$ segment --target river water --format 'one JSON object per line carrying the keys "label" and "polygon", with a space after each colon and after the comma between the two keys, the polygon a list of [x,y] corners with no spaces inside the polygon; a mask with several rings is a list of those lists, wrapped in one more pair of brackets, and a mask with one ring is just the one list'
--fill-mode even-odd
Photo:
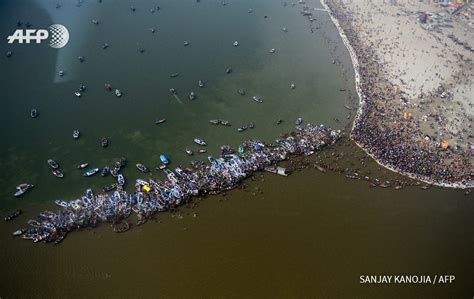
{"label": "river water", "polygon": [[[156,220],[122,234],[114,234],[107,223],[95,229],[72,232],[61,245],[35,244],[11,237],[10,233],[43,209],[56,209],[54,199],[73,199],[90,187],[97,191],[114,181],[111,177],[84,178],[75,166],[85,162],[99,168],[124,156],[130,161],[124,172],[130,189],[140,174],[132,165],[142,163],[153,169],[159,165],[159,155],[165,153],[174,165],[185,164],[191,160],[184,152],[185,147],[197,149],[191,140],[198,135],[209,142],[208,153],[216,155],[223,144],[235,146],[247,139],[254,138],[270,141],[293,128],[296,117],[342,129],[349,126],[353,115],[343,105],[356,106],[351,61],[326,12],[315,11],[312,34],[309,21],[300,14],[301,6],[283,5],[283,1],[230,1],[224,6],[221,1],[58,1],[62,6],[55,9],[56,1],[0,1],[0,54],[13,49],[12,58],[0,57],[2,100],[0,135],[0,209],[4,215],[19,207],[25,213],[17,219],[0,226],[1,264],[0,297],[372,297],[453,297],[472,294],[474,234],[472,197],[458,191],[435,188],[424,190],[414,186],[400,190],[368,187],[368,182],[348,179],[337,172],[322,173],[311,167],[316,160],[352,169],[385,180],[402,179],[378,167],[346,140],[307,161],[308,169],[299,170],[285,178],[260,173],[247,181],[245,189],[197,200],[175,212],[157,215]],[[17,21],[30,22],[32,28],[45,28],[54,23],[64,24],[70,32],[70,42],[64,49],[56,50],[45,45],[8,45],[5,38],[14,31]],[[457,279],[453,285],[368,286],[359,284],[359,276],[370,274],[454,274]],[[65,174],[64,180],[53,177],[45,160],[50,158],[57,160]],[[35,183],[35,188],[20,198],[12,197],[15,186],[22,182]],[[207,120],[217,118],[229,120],[233,127],[211,126]],[[104,89],[104,82],[124,91],[120,99]],[[72,94],[82,82],[88,87],[82,98],[77,98]],[[254,122],[256,127],[239,134],[236,127]],[[101,136],[109,137],[110,145],[105,149],[100,146]],[[31,120],[29,113],[33,107],[39,110],[39,117]],[[83,134],[78,141],[71,137],[74,128]],[[261,96],[265,103],[259,104],[250,99],[254,95]],[[168,92],[172,87],[177,89],[180,102]],[[197,100],[189,101],[189,91],[196,91]],[[157,126],[154,120],[165,117],[168,122]],[[203,80],[207,86],[198,89],[197,80]],[[246,97],[236,93],[241,87],[247,91]],[[319,7],[318,1],[307,1],[310,6]],[[149,10],[157,5],[162,9],[153,13]],[[197,154],[193,159],[205,159],[206,155]],[[65,70],[64,78],[57,75],[59,70]],[[76,58],[80,55],[85,57],[83,64]],[[171,73],[179,73],[178,78],[170,78]],[[231,46],[236,39],[239,47]],[[162,176],[157,170],[152,176]]]}

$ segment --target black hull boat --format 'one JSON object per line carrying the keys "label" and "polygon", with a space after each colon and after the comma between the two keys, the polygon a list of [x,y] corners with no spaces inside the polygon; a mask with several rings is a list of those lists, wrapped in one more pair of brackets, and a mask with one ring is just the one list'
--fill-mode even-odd
{"label": "black hull boat", "polygon": [[117,183],[113,183],[113,184],[103,187],[103,192],[108,192],[113,190],[117,188],[118,184]]}
{"label": "black hull boat", "polygon": [[10,221],[14,219],[23,213],[22,212],[21,210],[17,210],[12,213],[4,217],[5,221]]}
{"label": "black hull boat", "polygon": [[109,143],[107,138],[105,137],[104,136],[101,140],[101,146],[105,148],[106,147],[108,146],[108,142]]}
{"label": "black hull boat", "polygon": [[107,176],[110,172],[110,170],[109,166],[105,166],[102,170],[101,172],[101,176],[103,177]]}
{"label": "black hull boat", "polygon": [[131,224],[129,222],[125,222],[125,224],[121,225],[114,226],[113,230],[114,230],[115,233],[122,233],[127,231],[131,228]]}

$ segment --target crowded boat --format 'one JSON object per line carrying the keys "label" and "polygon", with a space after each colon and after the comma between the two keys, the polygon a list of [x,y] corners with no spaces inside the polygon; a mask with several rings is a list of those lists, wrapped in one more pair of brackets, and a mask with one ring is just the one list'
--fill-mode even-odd
{"label": "crowded boat", "polygon": [[[189,168],[177,167],[173,170],[163,169],[167,179],[162,181],[150,177],[148,180],[136,179],[135,192],[128,192],[123,189],[125,179],[122,174],[118,174],[118,183],[104,188],[104,193],[95,195],[90,188],[80,197],[71,201],[59,200],[54,201],[61,209],[55,212],[45,211],[39,214],[36,219],[28,220],[29,228],[23,228],[15,232],[16,236],[21,234],[23,239],[31,240],[36,243],[41,241],[50,242],[57,244],[62,241],[69,232],[78,229],[97,225],[102,222],[110,222],[115,224],[115,232],[123,232],[131,228],[131,224],[123,221],[132,214],[136,214],[138,220],[137,225],[143,224],[156,213],[171,210],[187,202],[192,201],[192,197],[218,193],[233,189],[239,185],[242,180],[250,176],[255,172],[275,167],[278,162],[286,160],[295,155],[309,155],[327,145],[333,144],[340,137],[340,131],[331,130],[323,125],[317,126],[309,124],[304,127],[297,127],[295,131],[284,135],[272,143],[267,143],[257,140],[249,140],[240,145],[236,152],[229,146],[223,146],[219,157],[208,156],[209,164],[202,161],[192,161]],[[123,158],[118,163],[123,166],[127,161]],[[99,170],[95,168],[87,172],[95,173]],[[203,140],[196,138],[199,142]]]}

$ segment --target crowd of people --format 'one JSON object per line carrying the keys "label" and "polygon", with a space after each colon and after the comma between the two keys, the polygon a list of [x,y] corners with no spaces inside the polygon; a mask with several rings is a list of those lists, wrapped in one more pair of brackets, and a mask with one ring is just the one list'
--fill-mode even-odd
{"label": "crowd of people", "polygon": [[339,31],[343,31],[343,38],[350,44],[348,48],[353,60],[356,73],[356,82],[360,100],[360,108],[355,120],[351,136],[353,140],[379,163],[393,170],[429,183],[444,186],[467,188],[474,186],[472,161],[473,157],[473,148],[464,149],[457,147],[451,147],[437,136],[430,136],[423,133],[418,124],[407,111],[403,103],[404,96],[397,86],[390,82],[385,75],[387,71],[371,45],[366,44],[359,36],[357,30],[353,25],[352,16],[341,1],[326,1],[325,5],[329,8],[331,16],[335,18]]}

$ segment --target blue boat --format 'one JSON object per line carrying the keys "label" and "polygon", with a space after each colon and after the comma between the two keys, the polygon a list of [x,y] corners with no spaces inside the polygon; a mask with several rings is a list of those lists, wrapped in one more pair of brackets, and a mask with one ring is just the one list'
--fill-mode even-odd
{"label": "blue boat", "polygon": [[89,170],[82,175],[86,177],[87,177],[91,176],[95,174],[99,171],[99,168],[93,168]]}
{"label": "blue boat", "polygon": [[166,165],[167,164],[169,164],[169,161],[166,156],[162,154],[161,156],[160,154],[160,159],[162,162],[162,163]]}

